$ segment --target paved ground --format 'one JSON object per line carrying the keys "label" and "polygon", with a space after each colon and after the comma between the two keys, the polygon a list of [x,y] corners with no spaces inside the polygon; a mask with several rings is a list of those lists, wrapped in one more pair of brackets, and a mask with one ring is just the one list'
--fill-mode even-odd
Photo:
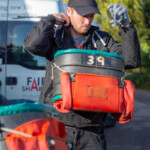
{"label": "paved ground", "polygon": [[108,128],[105,129],[106,136],[107,142],[107,150],[150,150],[150,91],[148,92],[140,91],[136,91],[135,98],[134,110],[134,114],[132,119],[129,123],[122,125],[117,123],[114,127]]}

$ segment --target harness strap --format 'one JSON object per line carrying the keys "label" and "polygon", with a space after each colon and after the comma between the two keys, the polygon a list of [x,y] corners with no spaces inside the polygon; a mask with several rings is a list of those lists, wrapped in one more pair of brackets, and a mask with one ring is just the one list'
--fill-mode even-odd
{"label": "harness strap", "polygon": [[55,65],[57,64],[53,62],[51,66],[52,66],[52,72],[51,79],[54,80],[54,67],[63,72],[67,72],[66,71],[62,69],[57,65]]}

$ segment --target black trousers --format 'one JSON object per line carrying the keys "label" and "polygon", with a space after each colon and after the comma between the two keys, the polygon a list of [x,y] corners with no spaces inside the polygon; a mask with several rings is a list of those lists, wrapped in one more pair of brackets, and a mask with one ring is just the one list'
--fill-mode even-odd
{"label": "black trousers", "polygon": [[67,137],[66,140],[68,144],[69,149],[72,150],[106,150],[106,141],[103,129],[101,128],[86,128],[82,129],[71,127],[66,126]]}

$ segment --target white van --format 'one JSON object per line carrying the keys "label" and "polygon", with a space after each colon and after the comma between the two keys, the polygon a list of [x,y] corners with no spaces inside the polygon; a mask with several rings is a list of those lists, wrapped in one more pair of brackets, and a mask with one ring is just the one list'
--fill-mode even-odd
{"label": "white van", "polygon": [[[43,82],[45,74],[45,62],[46,64],[45,58],[38,56],[33,55],[24,49],[23,45],[23,41],[27,34],[34,26],[38,22],[42,16],[46,16],[49,14],[62,12],[66,13],[66,9],[67,5],[60,0],[0,0],[0,100],[2,97],[9,100],[21,100],[21,99],[37,101],[39,97]],[[94,25],[99,25],[95,22],[93,22]]]}
{"label": "white van", "polygon": [[23,41],[27,34],[36,23],[43,16],[47,16],[48,14],[61,12],[65,12],[66,4],[58,0],[0,0],[0,97],[4,97],[9,100],[16,100],[23,99],[34,100],[34,101],[38,100],[39,96],[42,86],[45,74],[45,62],[46,64],[45,58],[33,55],[26,51],[23,47]]}

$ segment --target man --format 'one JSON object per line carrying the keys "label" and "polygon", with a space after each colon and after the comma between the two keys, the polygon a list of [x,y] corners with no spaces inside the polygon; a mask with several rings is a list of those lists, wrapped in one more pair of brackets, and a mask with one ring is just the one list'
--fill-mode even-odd
{"label": "man", "polygon": [[[43,56],[47,58],[47,62],[46,73],[44,83],[40,97],[40,101],[51,104],[51,97],[53,90],[51,76],[51,64],[53,60],[55,52],[59,50],[67,49],[71,48],[86,49],[95,49],[103,51],[111,52],[115,52],[121,54],[125,57],[125,68],[137,68],[140,64],[140,48],[138,40],[136,31],[132,23],[130,23],[128,15],[126,10],[123,5],[116,4],[112,4],[108,7],[114,20],[111,21],[113,27],[114,26],[120,24],[119,27],[121,32],[122,40],[122,45],[115,41],[113,39],[108,33],[99,30],[97,27],[91,26],[94,16],[96,13],[100,14],[96,4],[95,0],[69,0],[67,10],[67,16],[63,13],[55,14],[51,14],[46,17],[41,18],[40,22],[32,29],[24,40],[24,44],[27,50],[36,55]],[[103,130],[103,124],[106,117],[106,113],[85,112],[81,111],[71,111],[68,113],[60,113],[59,119],[64,122],[66,126],[67,136],[67,142],[71,144],[71,150],[106,150],[106,142]],[[99,46],[96,45],[93,38],[98,36],[100,39]],[[59,27],[55,27],[56,24]]]}

